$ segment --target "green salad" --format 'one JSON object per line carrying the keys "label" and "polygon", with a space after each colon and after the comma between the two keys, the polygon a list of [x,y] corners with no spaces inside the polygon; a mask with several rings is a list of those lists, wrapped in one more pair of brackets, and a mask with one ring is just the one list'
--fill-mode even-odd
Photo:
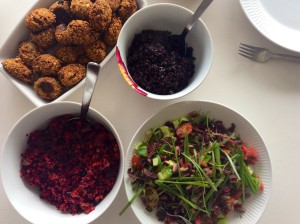
{"label": "green salad", "polygon": [[263,184],[261,180],[253,170],[253,166],[257,161],[259,156],[257,151],[252,147],[246,145],[235,131],[235,125],[231,124],[229,128],[225,127],[222,121],[211,119],[208,115],[197,112],[191,112],[187,116],[171,121],[167,121],[163,126],[146,131],[144,140],[137,146],[131,159],[132,165],[128,170],[128,175],[132,183],[132,187],[135,194],[120,213],[120,215],[127,209],[136,198],[140,197],[147,211],[156,213],[157,219],[166,223],[188,223],[203,224],[226,223],[226,217],[229,212],[234,211],[240,213],[244,212],[243,204],[247,198],[263,189]]}

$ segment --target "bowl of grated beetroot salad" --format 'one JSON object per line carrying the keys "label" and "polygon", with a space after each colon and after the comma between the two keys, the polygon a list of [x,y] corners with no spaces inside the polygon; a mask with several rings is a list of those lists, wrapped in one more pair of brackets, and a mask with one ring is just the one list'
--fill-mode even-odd
{"label": "bowl of grated beetroot salad", "polygon": [[102,114],[91,108],[88,113],[90,122],[84,122],[78,119],[70,122],[71,118],[79,114],[81,105],[74,102],[59,102],[39,107],[32,110],[19,119],[10,131],[4,144],[1,161],[1,177],[5,192],[11,204],[25,219],[32,223],[54,224],[52,223],[79,224],[90,223],[101,215],[111,204],[117,195],[121,185],[124,169],[122,144],[118,134],[114,127]]}

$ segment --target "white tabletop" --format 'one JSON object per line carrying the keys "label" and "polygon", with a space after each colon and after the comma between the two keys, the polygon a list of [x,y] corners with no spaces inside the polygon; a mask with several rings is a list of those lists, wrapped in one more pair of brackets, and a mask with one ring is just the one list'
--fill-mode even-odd
{"label": "white tabletop", "polygon": [[[271,198],[266,210],[258,223],[268,224],[279,223],[290,224],[299,223],[300,217],[299,207],[300,201],[300,177],[298,173],[300,161],[300,69],[300,63],[281,61],[271,61],[265,64],[256,63],[241,57],[238,53],[238,47],[240,42],[264,46],[276,51],[284,53],[292,53],[274,44],[259,33],[251,24],[243,12],[238,0],[215,0],[203,16],[203,20],[207,25],[211,33],[214,45],[214,57],[213,64],[208,76],[202,85],[190,94],[177,100],[167,101],[160,101],[149,99],[138,94],[129,87],[120,74],[114,56],[102,70],[91,105],[107,117],[119,132],[126,151],[129,142],[135,131],[148,116],[165,106],[177,101],[190,100],[207,100],[217,102],[230,107],[245,116],[258,130],[265,142],[270,153],[273,167],[273,182]],[[4,76],[0,73],[0,100],[1,104],[0,115],[0,144],[1,150],[9,130],[19,118],[35,106],[16,89]],[[36,1],[32,0],[11,0],[7,1],[1,0],[0,5],[0,46],[3,44],[19,21]],[[121,218],[117,215],[127,201],[123,184],[120,192],[110,208],[93,223],[121,223],[125,220],[131,224],[138,224],[139,222],[130,208]],[[29,224],[14,209],[8,201],[1,183],[0,188],[0,223],[7,224]],[[148,4],[160,2],[171,2],[182,5],[194,10],[201,0],[176,0],[170,1],[148,0]],[[81,102],[82,87],[65,100]]]}

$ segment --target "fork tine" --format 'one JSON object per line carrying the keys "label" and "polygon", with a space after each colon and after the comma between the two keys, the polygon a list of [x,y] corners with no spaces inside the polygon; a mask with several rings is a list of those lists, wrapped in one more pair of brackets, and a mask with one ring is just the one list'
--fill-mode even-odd
{"label": "fork tine", "polygon": [[238,50],[246,52],[250,52],[254,54],[254,53],[258,51],[254,49],[253,49],[240,46],[240,49]]}
{"label": "fork tine", "polygon": [[256,61],[254,57],[250,56],[247,54],[242,53],[240,52],[239,54],[244,57],[253,61]]}
{"label": "fork tine", "polygon": [[262,50],[263,48],[252,46],[247,44],[241,43],[239,44],[250,49],[255,50]]}
{"label": "fork tine", "polygon": [[253,51],[249,51],[246,49],[247,50],[242,49],[239,49],[239,52],[250,56],[255,57],[256,54],[255,53],[257,52]]}
{"label": "fork tine", "polygon": [[244,57],[253,61],[257,61],[256,58],[256,53],[258,49],[256,47],[249,45],[241,43],[240,42],[239,53],[240,55]]}
{"label": "fork tine", "polygon": [[271,56],[267,55],[269,52],[267,49],[259,47],[252,46],[247,44],[240,43],[239,52],[240,55],[256,62],[260,62],[263,63],[269,60]]}

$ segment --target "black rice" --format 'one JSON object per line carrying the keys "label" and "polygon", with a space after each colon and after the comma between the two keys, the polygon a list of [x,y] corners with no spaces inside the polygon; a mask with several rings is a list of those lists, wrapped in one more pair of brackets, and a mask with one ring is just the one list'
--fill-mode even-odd
{"label": "black rice", "polygon": [[131,76],[135,83],[145,90],[152,93],[162,95],[167,95],[176,93],[184,89],[188,84],[194,73],[195,69],[193,54],[193,49],[189,46],[185,55],[181,55],[170,42],[168,38],[171,32],[167,31],[144,30],[140,33],[135,35],[135,37],[129,49],[128,59],[127,57],[128,65],[128,69]]}

